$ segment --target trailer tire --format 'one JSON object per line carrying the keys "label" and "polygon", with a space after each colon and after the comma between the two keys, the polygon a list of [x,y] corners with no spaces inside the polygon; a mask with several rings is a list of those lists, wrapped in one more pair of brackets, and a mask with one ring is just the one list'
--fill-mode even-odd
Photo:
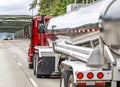
{"label": "trailer tire", "polygon": [[71,71],[64,71],[61,76],[60,83],[60,87],[68,87],[68,82],[69,78],[72,73]]}
{"label": "trailer tire", "polygon": [[74,83],[74,79],[72,74],[69,78],[68,85],[68,87],[77,87]]}

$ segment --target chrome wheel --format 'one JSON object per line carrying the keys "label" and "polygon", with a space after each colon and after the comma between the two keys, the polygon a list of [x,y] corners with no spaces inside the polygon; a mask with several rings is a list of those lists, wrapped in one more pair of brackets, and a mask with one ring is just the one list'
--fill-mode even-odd
{"label": "chrome wheel", "polygon": [[64,79],[62,77],[61,82],[61,86],[59,87],[64,87]]}
{"label": "chrome wheel", "polygon": [[73,75],[71,75],[68,82],[68,87],[76,87],[75,83],[74,85],[74,80]]}
{"label": "chrome wheel", "polygon": [[71,83],[70,82],[69,87],[73,87],[73,84]]}

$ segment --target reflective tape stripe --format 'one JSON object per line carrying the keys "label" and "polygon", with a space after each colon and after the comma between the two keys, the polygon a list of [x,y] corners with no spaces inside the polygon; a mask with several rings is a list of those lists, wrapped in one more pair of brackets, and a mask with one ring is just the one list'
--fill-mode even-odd
{"label": "reflective tape stripe", "polygon": [[79,81],[75,84],[78,86],[105,86],[106,84],[106,82],[102,81],[104,82],[95,81],[97,82],[93,81],[85,81],[87,82],[81,81]]}
{"label": "reflective tape stripe", "polygon": [[83,29],[75,30],[71,30],[71,33],[80,33],[93,32],[98,31],[98,29],[96,28],[92,29],[92,28],[88,29]]}

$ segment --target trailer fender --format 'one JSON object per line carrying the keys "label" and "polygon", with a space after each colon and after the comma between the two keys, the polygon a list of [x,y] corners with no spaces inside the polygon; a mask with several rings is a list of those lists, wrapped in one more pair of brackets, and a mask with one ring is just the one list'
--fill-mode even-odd
{"label": "trailer fender", "polygon": [[70,71],[72,71],[73,76],[74,80],[74,82],[75,84],[77,79],[76,74],[79,70],[80,71],[82,72],[83,71],[87,71],[89,69],[86,65],[86,64],[78,62],[79,61],[74,61],[66,60],[62,62],[60,66],[61,72],[63,72],[67,70]]}

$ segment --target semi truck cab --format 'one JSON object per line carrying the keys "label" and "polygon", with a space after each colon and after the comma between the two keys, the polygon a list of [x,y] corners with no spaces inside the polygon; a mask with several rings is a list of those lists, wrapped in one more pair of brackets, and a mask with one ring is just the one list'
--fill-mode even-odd
{"label": "semi truck cab", "polygon": [[28,64],[29,68],[33,68],[33,57],[35,50],[35,48],[33,47],[38,46],[48,46],[49,44],[45,35],[45,34],[47,30],[44,28],[46,23],[48,22],[51,17],[36,16],[32,18],[32,31],[31,29],[32,33],[30,45],[28,51],[28,61],[29,63]]}

